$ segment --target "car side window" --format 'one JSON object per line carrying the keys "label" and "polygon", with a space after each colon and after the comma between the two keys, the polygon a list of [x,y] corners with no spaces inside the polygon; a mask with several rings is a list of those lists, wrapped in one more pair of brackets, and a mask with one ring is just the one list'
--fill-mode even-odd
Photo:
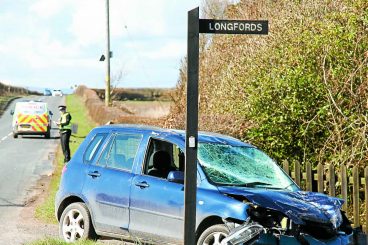
{"label": "car side window", "polygon": [[89,144],[85,152],[84,157],[83,159],[85,163],[91,163],[94,159],[96,155],[96,154],[101,146],[107,134],[98,133],[100,134],[96,134],[95,136]]}
{"label": "car side window", "polygon": [[146,156],[144,170],[144,174],[153,176],[161,178],[167,178],[168,173],[175,170],[178,171],[184,171],[184,154],[178,146],[170,142],[160,140],[151,138]]}
{"label": "car side window", "polygon": [[98,164],[103,165],[109,168],[113,168],[123,170],[131,171],[133,164],[138,148],[143,136],[139,134],[116,134],[114,138],[110,141],[108,145],[103,152]]}

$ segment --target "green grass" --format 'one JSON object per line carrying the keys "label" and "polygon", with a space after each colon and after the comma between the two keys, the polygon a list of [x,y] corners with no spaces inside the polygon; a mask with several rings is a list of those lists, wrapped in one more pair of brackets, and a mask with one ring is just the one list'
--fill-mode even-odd
{"label": "green grass", "polygon": [[[79,97],[75,95],[69,95],[66,99],[66,104],[69,111],[72,117],[72,123],[78,124],[78,130],[77,134],[73,135],[70,140],[70,147],[72,156],[78,147],[85,137],[96,125],[89,117],[83,103]],[[62,169],[64,165],[63,161],[63,157],[60,146],[56,155],[56,167],[54,172],[50,183],[48,196],[42,204],[36,208],[35,214],[36,218],[47,223],[57,223],[55,216],[55,211],[54,207],[55,195],[57,191],[59,185],[61,174]],[[42,244],[49,244],[47,243],[39,243]]]}
{"label": "green grass", "polygon": [[[31,245],[64,245],[71,244],[66,242],[65,242],[60,239],[52,238],[44,238],[46,239],[36,241],[28,244]],[[79,245],[93,245],[100,244],[93,241],[87,240],[82,240],[74,243],[72,244]]]}
{"label": "green grass", "polygon": [[11,100],[15,98],[15,96],[0,96],[0,115],[2,115],[4,111],[6,106]]}

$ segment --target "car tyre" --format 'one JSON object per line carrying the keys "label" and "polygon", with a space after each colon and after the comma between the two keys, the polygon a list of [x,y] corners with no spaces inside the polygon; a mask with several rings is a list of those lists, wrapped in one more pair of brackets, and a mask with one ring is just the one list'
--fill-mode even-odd
{"label": "car tyre", "polygon": [[18,138],[18,134],[14,133],[13,134],[13,138]]}
{"label": "car tyre", "polygon": [[204,231],[200,236],[197,242],[197,245],[217,245],[221,244],[221,241],[228,236],[229,232],[229,229],[223,224],[219,224],[211,226]]}
{"label": "car tyre", "polygon": [[66,207],[61,216],[59,223],[59,236],[67,242],[74,242],[78,240],[85,239],[96,239],[96,234],[93,227],[90,214],[87,207],[84,203],[78,202],[77,203],[73,203]]}

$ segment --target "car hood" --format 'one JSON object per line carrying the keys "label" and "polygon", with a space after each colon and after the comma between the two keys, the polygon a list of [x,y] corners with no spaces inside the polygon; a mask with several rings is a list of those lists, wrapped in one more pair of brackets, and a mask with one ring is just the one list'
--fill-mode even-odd
{"label": "car hood", "polygon": [[243,196],[244,197],[255,205],[265,208],[274,210],[282,213],[289,218],[296,224],[305,225],[307,221],[319,223],[332,224],[336,228],[340,226],[342,222],[342,218],[340,209],[344,202],[342,199],[332,197],[319,193],[300,191],[283,191],[264,189],[259,189],[225,186],[217,187],[221,193],[229,195]]}

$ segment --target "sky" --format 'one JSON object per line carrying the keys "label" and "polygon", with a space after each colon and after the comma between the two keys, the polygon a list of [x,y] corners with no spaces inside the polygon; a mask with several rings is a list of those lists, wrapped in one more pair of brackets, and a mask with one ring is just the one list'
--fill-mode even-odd
{"label": "sky", "polygon": [[[0,0],[0,82],[15,86],[60,89],[82,84],[92,88],[105,88],[106,63],[99,61],[100,56],[106,51],[106,19],[105,0]],[[110,0],[110,48],[113,53],[111,61],[111,74],[113,86],[134,88],[145,87],[155,87],[168,88],[175,87],[178,77],[180,64],[187,51],[187,12],[201,4],[202,0]],[[121,79],[116,81],[121,73]]]}

